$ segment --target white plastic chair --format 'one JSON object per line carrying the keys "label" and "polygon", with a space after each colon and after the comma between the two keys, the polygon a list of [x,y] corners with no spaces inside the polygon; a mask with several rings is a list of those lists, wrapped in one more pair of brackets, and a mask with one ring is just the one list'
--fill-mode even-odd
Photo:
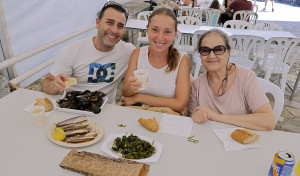
{"label": "white plastic chair", "polygon": [[258,5],[254,4],[251,6],[253,6],[252,11],[256,13],[257,14],[258,9]]}
{"label": "white plastic chair", "polygon": [[264,79],[269,80],[271,76],[272,73],[276,73],[281,75],[280,87],[284,93],[287,79],[287,75],[295,60],[297,58],[300,56],[300,51],[299,47],[300,43],[300,38],[294,38],[294,39],[283,37],[274,37],[267,40],[267,41],[264,48],[264,55],[263,59],[259,63],[259,67],[264,70],[265,74]]}
{"label": "white plastic chair", "polygon": [[273,31],[283,31],[282,27],[280,25],[273,23],[269,23],[265,22],[263,23],[258,23],[254,25],[254,30],[258,30]]}
{"label": "white plastic chair", "polygon": [[[181,36],[181,38],[177,49],[181,51],[184,51],[188,53],[186,54],[193,54],[195,50],[195,46],[193,45],[192,44],[192,37],[188,36],[184,35],[186,36]],[[182,17],[177,17],[177,19],[178,23],[182,24],[193,25],[201,25],[202,22],[197,18],[196,17],[186,16],[180,16]]]}
{"label": "white plastic chair", "polygon": [[258,17],[258,16],[255,12],[247,10],[243,10],[239,11],[236,11],[233,15],[233,20],[237,20],[238,15],[240,18],[240,20],[252,23],[253,24],[255,24]]}
{"label": "white plastic chair", "polygon": [[274,104],[273,111],[275,117],[275,121],[277,122],[280,116],[283,109],[284,103],[284,95],[280,88],[276,85],[272,83],[267,80],[265,80],[261,78],[257,77],[262,88],[265,93],[271,93],[275,100]]}
{"label": "white plastic chair", "polygon": [[229,20],[225,22],[223,26],[223,28],[227,28],[242,29],[246,29],[251,30],[253,29],[253,25],[250,23],[245,21],[239,20]]}
{"label": "white plastic chair", "polygon": [[195,48],[195,53],[193,55],[193,60],[194,64],[192,65],[193,75],[194,79],[196,79],[199,75],[200,68],[202,64],[200,54],[196,49],[196,48],[198,44],[199,39],[203,34],[204,32],[205,34],[206,30],[196,30],[194,34],[192,40],[192,44]]}
{"label": "white plastic chair", "polygon": [[178,12],[178,17],[186,16],[190,16],[198,18],[201,22],[202,21],[202,17],[201,12],[199,9],[195,8],[181,8],[183,9],[179,9]]}
{"label": "white plastic chair", "polygon": [[[229,61],[242,66],[252,69],[258,57],[262,51],[265,41],[265,39],[261,37],[248,35],[231,35],[229,38],[229,42],[231,46],[231,52]],[[249,58],[250,53],[253,53],[253,58],[251,61]],[[236,54],[233,53],[237,52],[236,53]]]}
{"label": "white plastic chair", "polygon": [[[137,41],[137,45],[135,46],[140,47],[144,44],[145,46],[145,44],[149,44],[147,33],[146,33],[144,37],[142,33],[144,32],[139,32],[138,35]],[[142,20],[146,20],[148,21],[150,14],[151,16],[152,11],[144,11],[140,12],[137,16],[137,19]]]}
{"label": "white plastic chair", "polygon": [[222,12],[218,9],[201,9],[201,14],[204,14],[205,16],[205,22],[203,22],[203,25],[210,26],[216,26],[221,13]]}

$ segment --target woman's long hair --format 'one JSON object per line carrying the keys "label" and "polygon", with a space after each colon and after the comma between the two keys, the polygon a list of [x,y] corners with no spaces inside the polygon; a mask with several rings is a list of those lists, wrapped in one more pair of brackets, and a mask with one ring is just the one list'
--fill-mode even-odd
{"label": "woman's long hair", "polygon": [[218,9],[220,9],[220,5],[218,0],[213,0],[209,8]]}
{"label": "woman's long hair", "polygon": [[[180,57],[180,55],[177,49],[175,48],[174,47],[172,43],[169,49],[167,61],[168,67],[166,68],[166,72],[168,72],[172,71],[176,69],[179,63]],[[148,24],[147,26],[148,28],[152,18],[153,17],[156,15],[165,15],[170,17],[174,20],[175,28],[176,33],[177,31],[177,19],[174,12],[170,9],[162,7],[163,8],[159,8],[152,13],[149,17]]]}

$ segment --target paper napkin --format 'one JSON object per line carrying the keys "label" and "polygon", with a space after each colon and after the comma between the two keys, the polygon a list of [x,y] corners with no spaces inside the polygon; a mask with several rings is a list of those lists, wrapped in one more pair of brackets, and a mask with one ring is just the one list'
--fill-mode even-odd
{"label": "paper napkin", "polygon": [[189,117],[173,115],[168,114],[164,114],[159,124],[160,128],[158,132],[170,134],[180,136],[189,137],[191,134],[193,123],[192,119]]}
{"label": "paper napkin", "polygon": [[227,128],[225,129],[213,129],[213,130],[217,136],[223,143],[225,150],[225,151],[240,150],[246,149],[249,148],[258,148],[261,146],[256,142],[252,144],[242,144],[232,139],[231,136],[230,136],[233,131],[241,128]]}

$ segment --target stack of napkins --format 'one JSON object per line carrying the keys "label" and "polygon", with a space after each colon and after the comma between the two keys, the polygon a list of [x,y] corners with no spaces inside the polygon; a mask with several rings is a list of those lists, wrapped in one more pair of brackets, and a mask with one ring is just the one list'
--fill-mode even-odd
{"label": "stack of napkins", "polygon": [[191,135],[191,134],[193,123],[192,119],[189,117],[173,115],[168,114],[164,114],[159,124],[160,128],[158,132],[170,134],[179,136],[190,137]]}
{"label": "stack of napkins", "polygon": [[223,143],[225,150],[225,151],[240,150],[246,149],[249,148],[258,148],[261,146],[256,142],[252,144],[242,144],[236,141],[231,138],[231,133],[235,130],[240,128],[227,128],[225,129],[213,129],[213,130],[217,136]]}

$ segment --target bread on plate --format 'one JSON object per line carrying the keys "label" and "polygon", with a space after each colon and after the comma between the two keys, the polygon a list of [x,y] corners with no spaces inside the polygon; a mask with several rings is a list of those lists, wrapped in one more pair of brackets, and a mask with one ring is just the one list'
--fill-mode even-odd
{"label": "bread on plate", "polygon": [[46,98],[37,98],[35,103],[34,106],[44,106],[45,108],[45,112],[49,112],[53,110],[54,108],[52,103],[51,100],[45,97]]}

